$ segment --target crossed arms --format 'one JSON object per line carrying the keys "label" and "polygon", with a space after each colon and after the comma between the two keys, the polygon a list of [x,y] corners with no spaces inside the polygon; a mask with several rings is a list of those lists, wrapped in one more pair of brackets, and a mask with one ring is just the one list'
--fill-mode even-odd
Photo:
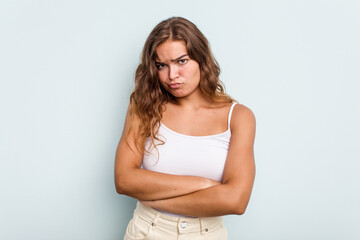
{"label": "crossed arms", "polygon": [[[253,146],[255,135],[255,118],[251,110],[244,106],[237,104],[234,108],[230,127],[232,132],[229,149],[225,165],[222,183],[210,179],[194,176],[184,176],[167,174],[141,169],[143,152],[135,151],[136,147],[132,145],[133,140],[136,136],[136,131],[131,131],[129,137],[129,142],[132,149],[125,143],[124,134],[120,139],[116,153],[115,162],[115,185],[118,193],[127,195],[137,199],[145,205],[168,212],[182,215],[199,217],[218,216],[230,214],[244,214],[249,201],[254,181],[255,173],[255,164],[254,159]],[[129,128],[130,118],[128,113],[125,121],[124,132]],[[134,120],[131,124],[137,124]]]}

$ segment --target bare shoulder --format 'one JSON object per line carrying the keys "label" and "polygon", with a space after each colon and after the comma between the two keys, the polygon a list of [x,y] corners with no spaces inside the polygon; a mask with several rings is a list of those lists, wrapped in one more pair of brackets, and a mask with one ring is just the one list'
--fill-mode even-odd
{"label": "bare shoulder", "polygon": [[232,114],[230,127],[232,132],[236,132],[240,131],[244,133],[244,132],[253,133],[255,132],[255,128],[256,122],[255,116],[252,110],[248,107],[242,104],[236,104],[234,107]]}
{"label": "bare shoulder", "polygon": [[129,137],[130,138],[135,138],[138,133],[138,127],[140,126],[140,122],[141,122],[138,116],[137,115],[132,113],[131,108],[129,103],[127,110],[125,118],[123,130],[121,138],[122,139],[124,140]]}

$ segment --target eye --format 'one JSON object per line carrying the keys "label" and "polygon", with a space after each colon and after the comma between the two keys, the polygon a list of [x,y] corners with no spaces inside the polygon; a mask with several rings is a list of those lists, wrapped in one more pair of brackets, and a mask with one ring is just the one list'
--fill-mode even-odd
{"label": "eye", "polygon": [[184,64],[189,60],[185,59],[180,59],[178,62],[181,64]]}
{"label": "eye", "polygon": [[162,68],[166,67],[166,64],[162,63],[157,63],[156,66],[159,70],[164,69]]}

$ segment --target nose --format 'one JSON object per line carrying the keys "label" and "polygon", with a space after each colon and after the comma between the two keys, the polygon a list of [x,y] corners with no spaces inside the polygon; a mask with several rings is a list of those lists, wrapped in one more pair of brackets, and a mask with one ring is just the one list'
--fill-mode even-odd
{"label": "nose", "polygon": [[170,80],[173,80],[177,78],[179,74],[178,70],[176,66],[169,66],[169,76]]}

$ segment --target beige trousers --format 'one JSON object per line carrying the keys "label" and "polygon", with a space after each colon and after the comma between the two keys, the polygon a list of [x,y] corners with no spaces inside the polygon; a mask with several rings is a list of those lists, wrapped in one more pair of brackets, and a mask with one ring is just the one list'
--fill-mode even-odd
{"label": "beige trousers", "polygon": [[150,208],[138,202],[133,217],[128,224],[124,238],[124,240],[199,240],[227,240],[228,238],[226,229],[224,226],[222,217],[204,217],[198,218],[182,217],[178,217],[162,213],[152,208]]}

